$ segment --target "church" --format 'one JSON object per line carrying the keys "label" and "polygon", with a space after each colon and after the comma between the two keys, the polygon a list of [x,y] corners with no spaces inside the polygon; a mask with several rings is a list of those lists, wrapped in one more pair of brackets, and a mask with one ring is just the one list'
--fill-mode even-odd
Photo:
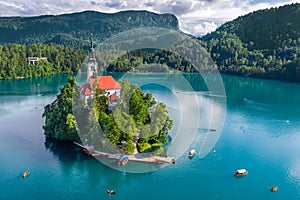
{"label": "church", "polygon": [[83,97],[87,102],[87,99],[91,97],[92,98],[95,93],[95,87],[96,87],[102,90],[103,94],[109,97],[110,103],[111,103],[115,102],[119,97],[120,99],[121,89],[121,85],[111,76],[98,76],[98,65],[95,57],[95,53],[92,42],[91,40],[91,50],[89,55],[89,59],[87,65],[87,83],[82,86],[80,91],[81,97]]}

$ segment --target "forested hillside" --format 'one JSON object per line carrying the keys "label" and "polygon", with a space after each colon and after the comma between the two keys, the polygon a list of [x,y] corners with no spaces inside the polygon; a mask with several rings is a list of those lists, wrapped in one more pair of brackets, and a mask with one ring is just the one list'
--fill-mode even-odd
{"label": "forested hillside", "polygon": [[[6,79],[23,78],[56,74],[67,73],[77,73],[87,55],[87,51],[75,49],[63,45],[49,44],[44,44],[27,46],[23,45],[15,44],[10,44],[2,47],[0,44],[0,79]],[[47,57],[47,61],[41,60],[34,64],[29,64],[27,60],[28,57]]]}
{"label": "forested hillside", "polygon": [[[87,52],[82,50],[75,50],[71,47],[83,49],[88,47],[88,39],[92,32],[94,40],[100,41],[116,33],[138,27],[149,26],[178,29],[178,22],[176,17],[168,14],[160,15],[145,11],[128,11],[112,14],[107,14],[91,11],[86,12],[52,16],[26,17],[8,17],[0,18],[0,43],[14,42],[29,45],[33,43],[48,43],[52,42],[65,45],[61,46],[52,44],[27,46],[12,44],[0,46],[0,78],[4,79],[20,77],[27,77],[61,73],[76,73]],[[221,72],[236,75],[289,81],[300,82],[300,3],[256,11],[224,24],[215,31],[200,38],[198,40],[209,53]],[[171,52],[154,49],[139,50],[130,52],[108,63],[102,61],[101,66],[109,71],[125,71],[132,70],[139,66],[143,66],[143,71],[154,71],[167,72],[173,69],[188,72],[194,72],[197,68],[206,71],[214,68],[209,62],[202,50],[192,52],[187,44],[182,44],[187,50],[186,55],[196,55],[195,59],[202,66],[193,66],[182,57]],[[40,68],[28,65],[26,60],[27,56],[47,56],[49,62],[39,66],[47,66]],[[162,65],[160,69],[149,68],[151,63],[158,63]]]}
{"label": "forested hillside", "polygon": [[275,8],[260,10],[238,18],[237,19],[226,23],[210,34],[206,35],[200,39],[205,47],[209,52],[222,73],[226,73],[244,76],[248,76],[300,82],[300,4],[293,4]]}
{"label": "forested hillside", "polygon": [[88,40],[91,33],[93,35],[94,40],[99,41],[109,37],[114,34],[131,29],[141,27],[161,27],[165,28],[178,29],[178,20],[174,15],[168,14],[158,14],[146,11],[125,11],[112,14],[109,14],[92,11],[84,11],[86,12],[58,15],[56,16],[52,15],[32,17],[0,17],[0,44],[15,43],[29,45],[43,43],[52,43],[62,44],[77,48],[83,48],[89,45]]}

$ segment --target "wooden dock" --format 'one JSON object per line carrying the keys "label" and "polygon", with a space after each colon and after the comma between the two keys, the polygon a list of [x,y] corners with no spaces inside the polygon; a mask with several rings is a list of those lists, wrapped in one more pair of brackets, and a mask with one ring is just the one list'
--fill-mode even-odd
{"label": "wooden dock", "polygon": [[[173,157],[165,156],[167,157],[155,156],[146,157],[141,154],[134,154],[132,155],[125,155],[128,157],[129,161],[140,162],[153,163],[162,164],[166,163],[170,163],[174,164],[175,162],[175,158]],[[94,147],[86,146],[85,145],[75,142],[73,143],[84,149],[85,152],[90,155],[96,157],[106,157],[110,159],[114,159],[119,160],[121,154],[112,154],[98,151],[93,148]]]}

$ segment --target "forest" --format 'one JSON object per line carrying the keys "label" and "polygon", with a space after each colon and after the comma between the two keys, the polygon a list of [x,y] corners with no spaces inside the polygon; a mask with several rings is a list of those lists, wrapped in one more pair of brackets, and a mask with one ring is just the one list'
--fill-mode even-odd
{"label": "forest", "polygon": [[240,17],[235,20],[226,23],[221,26],[215,31],[198,39],[202,42],[203,47],[208,51],[222,73],[234,74],[234,75],[254,77],[287,81],[300,82],[300,3],[279,7],[256,11],[247,15]]}
{"label": "forest", "polygon": [[[300,82],[300,4],[296,3],[275,8],[266,9],[253,12],[221,25],[217,30],[204,36],[197,38],[191,38],[204,48],[195,49],[187,42],[179,45],[182,51],[180,55],[171,50],[149,49],[139,49],[130,52],[126,52],[119,57],[109,61],[104,59],[99,65],[102,69],[99,71],[120,72],[189,72],[212,72],[217,68],[222,73],[243,76],[287,81]],[[29,18],[0,18],[0,31],[6,29],[8,38],[10,31],[15,30],[18,39],[18,32],[29,27],[33,22],[37,24],[42,23],[47,19],[47,25],[58,28],[51,41],[70,45],[43,44],[37,45],[25,46],[18,44],[11,44],[0,46],[0,79],[8,79],[48,75],[62,73],[77,73],[83,60],[87,55],[86,46],[89,35],[85,32],[75,32],[78,28],[74,21],[78,20],[87,27],[89,23],[85,20],[92,21],[91,27],[97,26],[97,19],[108,20],[103,26],[103,31],[109,35],[142,25],[152,25],[157,27],[178,28],[178,20],[171,15],[159,15],[148,12],[136,12],[128,11],[110,15],[93,12],[78,13],[56,16],[45,16]],[[29,56],[47,57],[49,62],[41,62],[37,65],[29,65],[25,59]],[[107,37],[93,29],[86,29],[91,33],[95,34],[95,38],[100,41]],[[47,42],[43,39],[38,39],[44,35],[40,32],[33,37],[29,34],[23,37],[37,38],[37,42]],[[76,37],[80,42],[71,44],[67,41],[69,37]],[[66,30],[65,25],[59,26],[56,24],[64,22],[73,28]],[[25,39],[7,40],[29,44]],[[120,19],[125,16],[133,20],[128,23]],[[149,23],[144,22],[146,18],[152,19]],[[70,46],[78,48],[73,50]]]}
{"label": "forest", "polygon": [[139,153],[146,153],[151,152],[158,155],[163,155],[165,152],[165,146],[171,140],[167,132],[172,129],[173,122],[168,115],[165,103],[157,103],[150,93],[145,94],[137,85],[133,85],[125,80],[120,81],[122,88],[121,96],[117,104],[113,109],[109,109],[109,101],[107,96],[103,95],[101,89],[96,89],[94,98],[90,98],[86,104],[83,98],[80,98],[80,88],[76,83],[74,78],[69,78],[68,82],[61,90],[55,101],[45,107],[43,115],[46,118],[44,127],[44,133],[46,137],[57,140],[81,141],[85,144],[94,146],[97,149],[105,152],[116,153],[116,151],[128,154],[134,153],[135,145]]}
{"label": "forest", "polygon": [[[79,71],[82,64],[87,55],[87,51],[76,49],[76,50],[67,46],[54,44],[44,44],[27,46],[18,44],[10,44],[3,46],[0,45],[0,79],[8,79],[25,78],[65,73],[70,74],[76,73]],[[27,58],[30,57],[47,57],[47,61],[41,60],[36,64],[29,64]]]}
{"label": "forest", "polygon": [[[106,70],[109,72],[125,72],[129,71],[134,72],[171,72],[169,73],[178,72],[184,72],[191,73],[199,71],[203,72],[208,71],[215,68],[215,66],[210,64],[208,58],[209,56],[201,49],[196,49],[188,48],[188,44],[187,42],[180,45],[181,49],[181,53],[185,55],[193,55],[190,62],[177,53],[166,50],[156,49],[140,49],[135,51],[129,52],[119,57],[111,62],[108,66]],[[197,64],[196,67],[192,64]],[[156,63],[158,65],[152,65]]]}

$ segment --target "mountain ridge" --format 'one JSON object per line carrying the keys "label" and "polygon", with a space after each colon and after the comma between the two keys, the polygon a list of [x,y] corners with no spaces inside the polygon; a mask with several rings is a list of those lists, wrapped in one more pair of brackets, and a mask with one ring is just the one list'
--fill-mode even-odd
{"label": "mountain ridge", "polygon": [[[215,31],[197,39],[210,54],[213,60],[221,73],[250,77],[273,79],[296,82],[300,82],[300,2],[279,7],[266,9],[255,11],[231,21],[227,22],[219,27]],[[37,43],[53,43],[67,45],[74,48],[83,48],[87,49],[89,45],[88,40],[92,32],[96,42],[100,42],[114,34],[134,28],[146,26],[169,28],[177,30],[179,27],[177,17],[171,14],[159,14],[146,11],[123,11],[116,13],[102,13],[95,11],[84,11],[82,12],[59,15],[51,15],[31,17],[27,18],[21,17],[5,17],[0,18],[0,35],[12,39],[7,41],[5,37],[0,37],[0,44],[11,42],[29,45]],[[170,64],[168,59],[158,59],[164,64]],[[170,55],[164,54],[160,54],[161,58],[171,57]],[[127,67],[131,68],[134,64],[129,62]]]}
{"label": "mountain ridge", "polygon": [[[114,34],[134,28],[143,27],[161,27],[174,29],[178,30],[178,19],[173,14],[159,14],[147,11],[138,11],[131,10],[127,11],[123,11],[115,13],[103,13],[95,11],[87,11],[57,15],[47,15],[23,17],[0,17],[0,35],[2,36],[0,39],[0,44],[15,43],[29,45],[37,43],[50,43],[52,42],[60,44],[65,44],[77,48],[84,46],[88,44],[88,39],[91,33],[98,40],[102,40],[109,37]],[[64,37],[64,41],[59,41],[60,37]]]}

